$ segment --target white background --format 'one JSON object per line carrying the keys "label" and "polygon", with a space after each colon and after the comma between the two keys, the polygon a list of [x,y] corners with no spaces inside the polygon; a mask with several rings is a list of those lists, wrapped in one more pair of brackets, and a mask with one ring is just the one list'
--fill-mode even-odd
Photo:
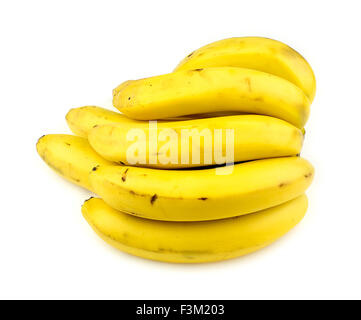
{"label": "white background", "polygon": [[[0,273],[0,298],[70,298],[151,299],[196,298],[232,299],[361,298],[361,204],[360,124],[361,110],[361,69],[360,14],[359,1],[173,1],[2,1],[0,5],[0,68],[1,144]],[[310,205],[307,216],[293,231],[273,245],[252,255],[226,262],[202,265],[174,265],[147,261],[121,253],[101,241],[93,232],[81,215],[80,206],[89,193],[64,181],[49,169],[36,153],[35,144],[40,136],[47,133],[69,133],[64,117],[69,108],[90,104],[111,107],[111,91],[119,82],[170,72],[185,55],[205,44],[228,37],[250,35],[274,38],[285,42],[303,54],[314,69],[317,79],[317,95],[312,107],[303,154],[316,168],[316,178],[308,193]]]}

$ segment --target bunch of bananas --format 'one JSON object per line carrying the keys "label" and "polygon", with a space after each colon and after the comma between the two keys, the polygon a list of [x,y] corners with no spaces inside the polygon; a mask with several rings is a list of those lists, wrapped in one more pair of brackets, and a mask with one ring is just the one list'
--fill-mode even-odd
{"label": "bunch of bananas", "polygon": [[[225,39],[205,46],[191,53],[170,74],[124,82],[113,91],[113,103],[120,113],[93,106],[71,109],[65,118],[74,135],[45,135],[37,142],[37,150],[44,161],[60,175],[100,196],[86,201],[82,208],[82,214],[98,235],[110,244],[128,253],[145,258],[169,262],[194,263],[224,260],[252,252],[268,245],[293,228],[304,217],[307,207],[306,190],[312,182],[314,170],[310,163],[299,156],[304,138],[304,126],[309,116],[310,106],[315,94],[315,79],[312,69],[302,56],[285,44],[274,40],[256,37]],[[224,158],[215,156],[216,146],[205,143],[207,139],[190,139],[184,148],[184,137],[177,134],[185,130],[207,131],[214,140],[228,129],[233,129],[232,171],[218,175],[217,170],[231,166]],[[134,154],[129,152],[134,146],[134,139],[129,134],[133,129],[144,134]],[[198,153],[203,153],[198,162],[182,161]],[[221,136],[220,149],[229,146],[229,141]],[[176,135],[161,139],[162,133],[171,131]],[[166,147],[176,149],[175,156],[170,157]],[[157,120],[157,128],[153,130],[149,120]],[[135,162],[135,158],[143,160],[142,164]],[[155,133],[156,143],[151,138]]]}

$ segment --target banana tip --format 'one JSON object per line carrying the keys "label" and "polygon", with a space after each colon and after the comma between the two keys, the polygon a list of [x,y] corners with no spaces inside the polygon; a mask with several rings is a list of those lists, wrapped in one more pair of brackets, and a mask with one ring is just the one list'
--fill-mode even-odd
{"label": "banana tip", "polygon": [[92,195],[91,197],[90,197],[83,202],[85,203],[90,200],[94,198]]}
{"label": "banana tip", "polygon": [[47,135],[43,135],[39,138],[38,139],[36,143],[36,145],[37,147],[41,139],[45,137]]}
{"label": "banana tip", "polygon": [[76,109],[75,108],[71,108],[67,113],[65,116],[65,119],[68,121],[72,112]]}

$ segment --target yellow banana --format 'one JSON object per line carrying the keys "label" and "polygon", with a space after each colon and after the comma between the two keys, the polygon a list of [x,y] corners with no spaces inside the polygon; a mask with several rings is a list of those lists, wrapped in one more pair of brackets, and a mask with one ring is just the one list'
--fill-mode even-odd
{"label": "yellow banana", "polygon": [[[66,120],[69,127],[75,135],[81,136],[86,138],[90,129],[98,125],[107,124],[124,120],[125,117],[117,112],[115,112],[100,107],[94,106],[83,106],[85,107],[74,108],[69,111],[66,116]],[[133,80],[129,80],[124,82],[119,86],[113,90],[113,94],[127,86]]]}
{"label": "yellow banana", "polygon": [[290,82],[282,78],[266,73],[255,70],[232,67],[216,67],[218,68],[199,69],[187,71],[180,71],[160,76],[133,81],[114,94],[113,99],[114,106],[124,113],[127,117],[140,120],[162,119],[192,114],[233,111],[267,115],[285,120],[301,129],[308,119],[310,102],[302,90]]}
{"label": "yellow banana", "polygon": [[[157,168],[179,168],[203,166],[220,164],[214,155],[215,149],[224,153],[227,149],[227,130],[233,130],[234,140],[234,161],[237,162],[258,159],[296,155],[300,153],[303,141],[302,131],[285,121],[272,117],[256,115],[237,115],[184,121],[162,122],[157,123],[156,137],[160,137],[162,133],[170,129],[176,134],[175,140],[171,145],[177,144],[175,149],[176,154],[173,163],[169,161],[150,161],[149,149],[138,150],[137,158],[145,160],[142,166]],[[126,154],[134,142],[129,140],[127,136],[134,128],[142,129],[146,137],[145,145],[149,146],[150,141],[149,122],[131,120],[125,117],[120,122],[111,124],[98,126],[90,130],[88,137],[90,143],[94,150],[106,159],[123,164],[134,165],[137,159],[131,154]],[[154,152],[159,157],[167,152],[169,141],[157,141]],[[191,133],[193,129],[195,134],[191,140],[188,135],[184,140],[182,133],[186,132]],[[194,146],[199,154],[199,161],[191,161],[196,156],[193,152]],[[223,138],[217,146],[215,135],[221,133]],[[204,133],[207,138],[200,139],[200,133]],[[224,157],[222,163],[227,162]],[[182,162],[183,157],[187,160]]]}
{"label": "yellow banana", "polygon": [[74,134],[78,136],[86,138],[89,132],[94,126],[127,121],[126,120],[127,118],[119,113],[99,107],[95,106],[83,106],[85,107],[74,108],[69,111],[66,116],[66,120],[69,127]]}
{"label": "yellow banana", "polygon": [[270,244],[285,234],[301,221],[307,211],[307,197],[303,195],[295,199],[275,207],[251,214],[230,219],[202,222],[175,222],[153,221],[132,216],[113,209],[106,205],[101,199],[93,198],[85,202],[82,208],[83,216],[98,235],[109,244],[127,253],[147,259],[177,263],[200,263],[224,260],[241,256],[253,252]]}
{"label": "yellow banana", "polygon": [[285,44],[275,40],[259,37],[236,37],[218,41],[204,46],[190,54],[180,62],[174,71],[214,67],[223,67],[227,66],[253,69],[269,73],[285,79],[293,83],[304,91],[304,92],[312,102],[315,95],[316,87],[315,77],[312,69],[306,60],[297,52]]}
{"label": "yellow banana", "polygon": [[234,165],[232,174],[222,174],[217,168],[198,170],[164,170],[123,166],[107,166],[95,168],[90,174],[90,179],[93,190],[109,205],[115,209],[145,218],[168,221],[198,221],[219,219],[243,215],[275,206],[292,199],[304,193],[311,183],[314,172],[312,165],[306,160],[298,157],[285,157],[262,160],[258,160]]}
{"label": "yellow banana", "polygon": [[[84,106],[82,107],[74,108],[69,111],[66,116],[66,120],[69,127],[75,135],[87,138],[89,132],[93,127],[102,125],[115,123],[119,123],[124,125],[125,123],[133,125],[136,127],[144,125],[148,125],[148,122],[138,121],[128,118],[121,113],[112,111],[101,107],[95,106]],[[161,120],[158,122],[169,122],[189,120],[200,118],[205,118],[215,116],[229,115],[225,114],[217,113],[219,114],[203,114],[173,118],[169,118],[165,120]]]}
{"label": "yellow banana", "polygon": [[113,90],[113,95],[115,95],[124,88],[130,84],[133,80],[129,80],[124,82],[123,83],[114,89]]}
{"label": "yellow banana", "polygon": [[104,159],[93,151],[86,139],[70,135],[60,134],[49,134],[40,138],[37,143],[37,151],[43,160],[60,175],[68,180],[89,190],[92,190],[89,180],[89,172],[95,167],[101,165],[113,165],[115,164]]}

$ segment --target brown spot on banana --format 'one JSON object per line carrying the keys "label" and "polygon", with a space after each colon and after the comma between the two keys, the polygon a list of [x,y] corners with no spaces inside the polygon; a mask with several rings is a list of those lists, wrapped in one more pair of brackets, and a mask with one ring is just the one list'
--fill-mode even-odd
{"label": "brown spot on banana", "polygon": [[146,197],[148,195],[144,194],[138,193],[133,190],[129,190],[129,192],[130,194],[142,197]]}
{"label": "brown spot on banana", "polygon": [[157,194],[155,194],[151,197],[150,202],[152,206],[158,197]]}
{"label": "brown spot on banana", "polygon": [[130,168],[127,168],[122,175],[122,178],[121,178],[123,182],[125,182],[127,177],[127,173],[129,169]]}
{"label": "brown spot on banana", "polygon": [[139,217],[143,217],[143,215],[133,212],[130,211],[126,213],[128,213],[128,214]]}
{"label": "brown spot on banana", "polygon": [[245,81],[248,87],[248,91],[251,92],[252,92],[251,80],[248,76],[247,78],[246,76]]}
{"label": "brown spot on banana", "polygon": [[306,179],[312,177],[312,172],[310,172],[304,175],[304,176]]}

